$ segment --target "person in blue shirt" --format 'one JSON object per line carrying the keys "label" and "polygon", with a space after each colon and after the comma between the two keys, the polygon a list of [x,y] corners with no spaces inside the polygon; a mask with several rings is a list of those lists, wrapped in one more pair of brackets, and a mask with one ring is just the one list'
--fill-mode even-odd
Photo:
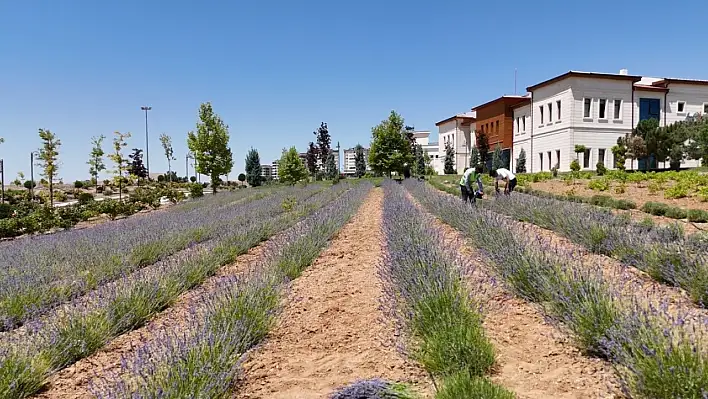
{"label": "person in blue shirt", "polygon": [[[477,198],[481,198],[483,194],[483,189],[481,177],[483,170],[482,166],[479,165],[474,168],[466,168],[466,169],[460,181],[460,186],[462,201],[467,202],[474,203]],[[474,180],[478,186],[478,190],[473,192],[471,185]]]}

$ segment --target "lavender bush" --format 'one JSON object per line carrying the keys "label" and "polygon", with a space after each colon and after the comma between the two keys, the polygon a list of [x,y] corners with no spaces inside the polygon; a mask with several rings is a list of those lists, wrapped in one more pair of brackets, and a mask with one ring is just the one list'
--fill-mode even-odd
{"label": "lavender bush", "polygon": [[407,187],[417,200],[442,220],[466,234],[472,243],[486,253],[491,261],[490,265],[518,295],[541,304],[547,315],[574,334],[580,347],[589,353],[606,357],[615,365],[627,396],[641,398],[704,398],[708,380],[708,355],[702,330],[688,328],[684,317],[669,315],[666,309],[656,309],[619,296],[618,292],[608,283],[603,281],[599,270],[585,268],[573,253],[549,246],[541,240],[528,236],[528,232],[498,214],[464,204],[460,201],[418,183],[410,182]]}
{"label": "lavender bush", "polygon": [[[460,374],[469,379],[477,379],[490,372],[495,360],[493,346],[484,333],[477,300],[469,295],[461,279],[461,269],[468,269],[468,265],[461,264],[461,259],[454,256],[444,247],[441,232],[431,226],[431,220],[410,202],[401,186],[388,182],[385,186],[386,198],[384,204],[384,234],[386,241],[386,253],[380,268],[380,274],[386,283],[386,299],[384,305],[387,313],[398,320],[409,338],[409,352],[434,378],[439,377],[445,386],[449,377]],[[500,388],[499,392],[507,392]]]}
{"label": "lavender bush", "polygon": [[[200,283],[218,269],[262,240],[296,223],[299,219],[331,201],[347,190],[347,186],[342,185],[337,188],[325,191],[313,196],[309,190],[294,191],[291,201],[295,206],[285,211],[280,198],[272,197],[237,222],[223,226],[219,236],[193,251],[166,260],[121,279],[114,283],[101,286],[87,301],[79,302],[74,308],[64,309],[44,322],[33,326],[29,341],[26,335],[21,334],[14,340],[6,337],[0,344],[8,347],[17,347],[15,340],[21,340],[24,344],[9,357],[0,358],[0,376],[9,375],[8,385],[0,385],[0,391],[14,389],[9,385],[12,377],[26,390],[23,394],[31,394],[49,374],[93,353],[114,337],[144,324],[152,315],[168,306],[177,296]],[[20,373],[16,371],[18,361],[23,361],[26,367],[35,369]]]}
{"label": "lavender bush", "polygon": [[269,242],[264,249],[265,260],[241,280],[224,279],[218,288],[192,309],[189,321],[179,332],[168,330],[159,331],[156,338],[151,340],[131,357],[124,360],[122,375],[109,376],[97,382],[93,389],[98,397],[113,398],[151,397],[155,398],[224,397],[233,387],[240,359],[246,351],[262,339],[275,320],[284,283],[312,262],[333,235],[347,222],[371,187],[367,185],[359,185],[285,232],[277,242]]}
{"label": "lavender bush", "polygon": [[410,389],[404,384],[393,383],[379,379],[373,379],[369,380],[360,380],[339,389],[330,395],[330,399],[414,399],[418,397],[410,391]]}
{"label": "lavender bush", "polygon": [[703,307],[708,306],[708,247],[703,240],[685,236],[680,225],[676,224],[665,227],[631,222],[626,216],[614,214],[608,210],[588,205],[537,197],[524,194],[517,194],[507,197],[499,197],[492,201],[481,201],[480,205],[485,209],[504,214],[554,231],[594,252],[612,256],[629,265],[644,271],[658,281],[685,289],[696,303]]}
{"label": "lavender bush", "polygon": [[195,201],[174,207],[165,212],[155,212],[144,216],[107,223],[89,229],[64,231],[49,235],[25,238],[0,245],[0,331],[14,328],[57,304],[71,299],[95,288],[101,284],[115,279],[192,245],[213,238],[222,226],[258,207],[265,193],[247,195],[239,192],[235,194],[219,195],[216,199]]}

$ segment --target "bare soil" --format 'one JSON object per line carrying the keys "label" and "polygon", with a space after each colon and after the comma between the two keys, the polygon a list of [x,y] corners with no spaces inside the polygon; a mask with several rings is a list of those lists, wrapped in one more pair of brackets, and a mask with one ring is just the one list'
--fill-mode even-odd
{"label": "bare soil", "polygon": [[577,180],[571,185],[567,185],[564,181],[556,179],[528,184],[534,189],[549,192],[556,194],[565,194],[572,189],[576,195],[584,196],[603,195],[608,195],[614,198],[631,200],[636,203],[639,209],[647,202],[651,201],[665,203],[669,205],[687,209],[697,209],[708,210],[708,202],[701,202],[697,197],[688,197],[676,199],[664,199],[663,190],[654,194],[650,193],[645,182],[641,183],[627,183],[625,192],[620,194],[615,192],[615,187],[620,183],[613,181],[608,191],[596,191],[592,190],[587,187],[589,180]]}
{"label": "bare soil", "polygon": [[555,326],[547,322],[539,308],[512,295],[491,274],[485,260],[475,249],[463,244],[465,239],[461,233],[438,220],[437,225],[442,229],[448,248],[455,249],[471,262],[471,266],[465,273],[468,286],[474,297],[481,301],[484,307],[484,328],[494,346],[497,356],[497,364],[490,380],[513,391],[519,399],[551,399],[622,398],[614,372],[607,362],[583,355],[568,337]]}
{"label": "bare soil", "polygon": [[236,394],[237,398],[324,398],[335,389],[357,380],[377,377],[411,384],[422,393],[429,393],[431,386],[423,371],[395,349],[395,334],[393,326],[384,320],[378,304],[382,297],[382,284],[377,276],[377,264],[382,253],[382,190],[378,188],[369,196],[353,219],[340,232],[318,259],[293,283],[286,299],[280,321],[262,345],[250,353],[244,365],[244,377]]}

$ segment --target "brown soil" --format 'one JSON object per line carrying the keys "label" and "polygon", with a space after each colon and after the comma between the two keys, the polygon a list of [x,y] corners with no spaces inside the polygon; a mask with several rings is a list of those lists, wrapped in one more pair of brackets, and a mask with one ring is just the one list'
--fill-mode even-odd
{"label": "brown soil", "polygon": [[466,273],[468,286],[475,297],[484,304],[484,328],[494,346],[497,356],[497,366],[490,380],[513,391],[519,399],[552,399],[621,398],[618,383],[610,365],[604,361],[583,355],[568,337],[546,321],[540,309],[510,294],[489,273],[485,261],[475,249],[462,244],[464,237],[456,229],[437,221],[444,233],[448,248],[455,250],[472,262],[472,266]]}
{"label": "brown soil", "polygon": [[[36,396],[42,398],[60,398],[64,399],[85,398],[93,398],[89,391],[91,380],[98,375],[107,376],[121,371],[121,360],[123,356],[130,358],[132,354],[155,338],[160,336],[160,332],[170,329],[179,330],[187,318],[192,304],[204,297],[215,289],[217,281],[226,276],[236,276],[244,273],[261,259],[264,245],[261,245],[250,250],[230,265],[223,267],[217,274],[206,281],[200,286],[180,296],[178,300],[170,307],[153,318],[146,326],[122,335],[112,340],[108,345],[98,352],[58,372],[50,377],[47,390]],[[276,240],[277,236],[271,239]]]}
{"label": "brown soil", "polygon": [[244,364],[245,374],[236,398],[323,398],[337,388],[357,380],[377,377],[411,384],[423,392],[430,392],[430,385],[423,371],[395,351],[394,328],[385,321],[378,307],[382,294],[382,285],[377,276],[377,263],[381,254],[382,190],[377,188],[372,193],[352,221],[344,227],[328,248],[293,284],[284,304],[284,310],[278,325],[274,328],[263,345],[252,352]]}
{"label": "brown soil", "polygon": [[679,220],[666,217],[653,215],[637,210],[621,210],[616,209],[612,210],[616,214],[629,213],[635,222],[640,222],[647,217],[653,220],[656,225],[669,225],[679,223],[683,228],[686,235],[690,235],[695,233],[708,231],[708,223],[700,223],[688,222],[684,220]]}
{"label": "brown soil", "polygon": [[549,192],[556,194],[566,194],[569,190],[573,189],[576,195],[582,196],[605,195],[609,195],[614,198],[631,200],[636,203],[639,209],[647,202],[651,201],[665,203],[669,205],[687,209],[697,209],[708,210],[708,202],[702,202],[697,198],[693,197],[689,197],[677,199],[665,199],[662,191],[655,194],[651,194],[648,189],[646,183],[627,183],[625,192],[621,194],[615,193],[615,187],[619,184],[616,182],[612,182],[609,190],[601,192],[592,190],[587,187],[589,180],[576,180],[573,185],[567,185],[563,180],[548,180],[543,182],[529,183],[533,189]]}

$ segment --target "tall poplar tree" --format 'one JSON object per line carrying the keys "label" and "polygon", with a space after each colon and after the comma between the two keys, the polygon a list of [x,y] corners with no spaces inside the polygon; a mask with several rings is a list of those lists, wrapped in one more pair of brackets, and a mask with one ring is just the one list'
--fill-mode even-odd
{"label": "tall poplar tree", "polygon": [[213,194],[216,194],[218,185],[220,184],[220,176],[228,174],[233,169],[233,163],[232,152],[228,144],[229,140],[228,126],[222,120],[213,110],[211,102],[201,104],[199,112],[200,122],[197,123],[197,132],[188,132],[188,147],[193,154],[196,160],[196,168],[198,173],[210,176]]}

